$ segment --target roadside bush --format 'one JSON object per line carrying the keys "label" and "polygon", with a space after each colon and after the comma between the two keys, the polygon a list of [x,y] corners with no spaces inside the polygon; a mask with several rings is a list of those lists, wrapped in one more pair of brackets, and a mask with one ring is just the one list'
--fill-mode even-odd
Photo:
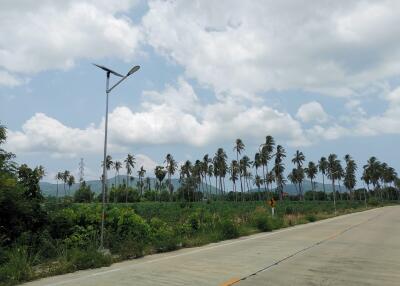
{"label": "roadside bush", "polygon": [[315,215],[316,214],[308,214],[307,213],[306,218],[309,222],[315,222],[317,219]]}
{"label": "roadside bush", "polygon": [[108,218],[113,222],[117,221],[116,225],[112,225],[116,228],[108,230],[113,234],[109,241],[111,248],[124,257],[129,258],[134,257],[138,257],[142,256],[145,248],[149,245],[151,241],[150,230],[150,226],[139,215],[135,214],[132,209],[117,209],[112,212],[112,214],[117,216]]}
{"label": "roadside bush", "polygon": [[259,229],[259,230],[264,232],[267,231],[272,231],[274,227],[274,225],[273,221],[271,217],[266,211],[266,210],[262,208],[258,208],[253,212],[252,217],[252,221],[253,225]]}
{"label": "roadside bush", "polygon": [[151,238],[152,244],[157,251],[168,251],[176,249],[179,241],[173,229],[164,222],[157,218],[153,218],[150,223],[151,231]]}
{"label": "roadside bush", "polygon": [[230,239],[239,237],[239,231],[238,227],[233,221],[229,220],[225,220],[221,222],[221,231],[222,239]]}

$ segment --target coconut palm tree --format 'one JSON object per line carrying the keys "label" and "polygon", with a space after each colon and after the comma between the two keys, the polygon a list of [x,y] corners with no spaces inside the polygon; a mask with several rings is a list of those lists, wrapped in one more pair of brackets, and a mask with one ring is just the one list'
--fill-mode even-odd
{"label": "coconut palm tree", "polygon": [[209,181],[210,191],[210,198],[212,195],[212,188],[211,179],[214,174],[214,168],[213,164],[209,164],[208,166],[207,173]]}
{"label": "coconut palm tree", "polygon": [[248,180],[250,175],[249,168],[251,168],[251,165],[252,163],[250,159],[246,154],[240,161],[239,163],[240,173],[242,174],[242,178],[244,178],[245,189],[247,185],[247,189],[249,193],[250,190]]}
{"label": "coconut palm tree", "polygon": [[129,187],[129,183],[130,175],[131,175],[133,170],[136,163],[134,155],[128,154],[127,155],[127,156],[125,160],[124,160],[126,172],[127,172],[127,187]]}
{"label": "coconut palm tree", "polygon": [[296,165],[297,166],[297,170],[296,175],[297,173],[297,179],[299,190],[300,198],[304,199],[303,194],[302,188],[302,184],[304,179],[304,171],[302,167],[304,160],[305,162],[305,157],[303,153],[301,151],[297,150],[292,159],[292,163]]}
{"label": "coconut palm tree", "polygon": [[273,152],[275,145],[275,141],[273,137],[269,135],[267,135],[265,141],[266,142],[259,147],[261,147],[260,154],[262,164],[264,187],[266,193],[267,191],[267,187],[266,182],[267,182],[266,178],[266,174],[268,174],[268,162],[271,160]]}
{"label": "coconut palm tree", "polygon": [[[239,139],[236,139],[234,148],[233,149],[235,152],[236,150],[236,161],[239,162],[239,155],[245,148],[245,146],[241,139],[237,138]],[[239,172],[239,176],[240,182],[241,192],[243,196],[243,189],[242,178],[242,174],[243,173]]]}
{"label": "coconut palm tree", "polygon": [[269,184],[270,188],[271,189],[272,189],[272,185],[275,180],[275,176],[273,170],[271,170],[271,171],[267,173],[266,177],[267,183],[266,181],[267,187]]}
{"label": "coconut palm tree", "polygon": [[344,183],[345,187],[349,190],[350,194],[350,199],[353,200],[354,198],[353,191],[357,181],[355,173],[357,169],[357,166],[355,162],[349,154],[348,154],[344,157],[346,164],[344,176]]}
{"label": "coconut palm tree", "polygon": [[323,189],[325,194],[326,194],[325,185],[325,176],[327,172],[328,164],[326,157],[321,157],[321,158],[318,163],[318,168],[320,173],[321,171],[323,182]]}
{"label": "coconut palm tree", "polygon": [[61,172],[57,172],[57,173],[55,177],[55,178],[57,182],[57,187],[56,196],[58,200],[59,194],[59,184],[58,186],[59,180],[62,181],[63,181],[63,173]]}
{"label": "coconut palm tree", "polygon": [[163,166],[156,166],[154,172],[156,177],[159,182],[158,189],[160,197],[159,195],[160,202],[161,200],[161,190],[162,182],[164,179],[167,173]]}
{"label": "coconut palm tree", "polygon": [[[206,186],[208,190],[209,196],[211,196],[211,183],[209,184],[208,185],[207,178],[208,175],[210,180],[210,176],[209,167],[212,166],[208,164],[212,162],[212,161],[208,154],[205,154],[203,157],[202,172],[205,178],[206,184]],[[212,173],[211,171],[211,175],[212,177]]]}
{"label": "coconut palm tree", "polygon": [[222,195],[224,195],[225,189],[225,178],[227,171],[228,168],[226,160],[227,160],[227,156],[223,148],[218,148],[214,158],[216,162],[217,171],[219,178],[220,184],[220,188]]}
{"label": "coconut palm tree", "polygon": [[64,196],[68,195],[66,193],[66,189],[65,187],[68,182],[68,180],[70,175],[70,171],[66,170],[62,173],[62,179],[64,186]]}
{"label": "coconut palm tree", "polygon": [[276,182],[277,185],[277,189],[279,193],[280,200],[283,200],[283,188],[285,181],[283,177],[283,175],[285,168],[283,161],[283,160],[286,156],[286,152],[284,148],[280,145],[277,145],[275,156],[275,163],[273,169],[274,175]]}
{"label": "coconut palm tree", "polygon": [[335,181],[338,177],[340,162],[341,161],[337,159],[337,155],[335,154],[330,154],[328,157],[327,176],[331,181],[332,182],[333,198],[335,210],[335,215],[336,213],[336,198]]}
{"label": "coconut palm tree", "polygon": [[312,188],[313,196],[313,200],[315,200],[315,186],[314,179],[315,179],[318,172],[318,170],[317,166],[314,162],[310,161],[308,164],[308,167],[304,169],[304,171],[309,179],[310,179]]}
{"label": "coconut palm tree", "polygon": [[168,176],[168,189],[170,193],[170,199],[172,199],[172,194],[173,188],[171,180],[172,175],[174,175],[177,169],[177,162],[176,162],[171,154],[167,154],[166,158],[165,159],[166,164],[166,169]]}
{"label": "coconut palm tree", "polygon": [[70,189],[73,184],[75,184],[75,179],[73,175],[69,175],[68,178],[67,182],[69,189],[68,187],[68,192],[70,196]]}
{"label": "coconut palm tree", "polygon": [[137,172],[139,180],[140,192],[140,196],[144,195],[143,194],[143,179],[145,175],[146,171],[143,167],[142,165],[139,170]]}
{"label": "coconut palm tree", "polygon": [[232,161],[229,168],[230,178],[229,178],[233,183],[233,190],[235,194],[235,200],[237,203],[237,197],[236,182],[238,179],[238,175],[240,172],[240,168],[238,163],[236,160],[232,160]]}
{"label": "coconut palm tree", "polygon": [[119,171],[122,167],[122,163],[119,161],[115,161],[113,165],[113,167],[115,170],[115,186],[117,189],[117,177],[118,179],[118,186],[119,184]]}

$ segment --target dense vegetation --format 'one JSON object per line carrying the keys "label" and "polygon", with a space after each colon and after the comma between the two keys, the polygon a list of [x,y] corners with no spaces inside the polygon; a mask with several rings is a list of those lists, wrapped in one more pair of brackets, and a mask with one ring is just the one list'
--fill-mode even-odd
{"label": "dense vegetation", "polygon": [[[345,157],[346,167],[342,168],[340,162],[334,154],[316,164],[311,162],[303,169],[304,155],[298,150],[293,159],[295,166],[288,178],[298,186],[298,194],[290,197],[281,190],[285,183],[283,159],[287,156],[282,146],[274,147],[273,137],[268,136],[266,143],[262,145],[253,162],[245,155],[239,160],[245,145],[238,139],[235,146],[237,158],[228,166],[226,153],[220,148],[212,160],[206,156],[193,164],[188,161],[180,168],[181,188],[173,190],[171,179],[178,167],[171,154],[166,156],[166,166],[157,166],[155,173],[158,183],[153,189],[144,177],[146,171],[142,167],[138,169],[139,181],[135,187],[126,182],[115,182],[106,196],[105,237],[104,243],[105,249],[99,250],[99,239],[102,205],[88,186],[81,179],[80,189],[71,195],[69,188],[76,180],[68,171],[60,172],[55,179],[63,181],[64,197],[43,198],[38,183],[44,175],[44,167],[31,168],[24,164],[19,166],[13,162],[14,155],[0,148],[0,281],[0,285],[10,285],[39,277],[106,265],[123,259],[139,257],[147,254],[172,250],[182,247],[198,245],[312,221],[335,215],[332,200],[338,199],[336,207],[338,213],[346,213],[392,202],[399,198],[399,181],[394,169],[372,157],[364,168],[363,179],[369,188],[355,190],[356,180],[355,176],[356,164],[349,155]],[[303,190],[303,182],[306,175],[313,183],[318,170],[331,180],[333,189],[342,180],[348,192],[319,192],[312,190]],[[270,214],[270,208],[264,200],[272,197],[279,199],[274,218]],[[134,156],[128,155],[126,162],[127,175],[130,176],[134,167]],[[122,163],[112,162],[110,155],[105,163],[108,169],[114,166],[117,175]],[[0,147],[6,141],[6,128],[0,125]],[[225,175],[234,183],[231,191],[225,186]],[[211,181],[215,182],[216,192],[212,192]],[[273,162],[272,170],[268,171],[268,162]],[[251,166],[255,171],[254,178]]]}

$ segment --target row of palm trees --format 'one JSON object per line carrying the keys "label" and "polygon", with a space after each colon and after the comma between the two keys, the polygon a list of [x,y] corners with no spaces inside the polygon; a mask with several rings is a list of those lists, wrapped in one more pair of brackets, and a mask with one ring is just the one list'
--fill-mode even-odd
{"label": "row of palm trees", "polygon": [[[155,191],[159,193],[166,190],[172,199],[174,192],[174,187],[172,183],[172,178],[178,171],[181,191],[187,192],[186,197],[195,200],[201,197],[209,198],[216,197],[224,198],[227,194],[233,192],[236,201],[240,197],[243,201],[245,193],[250,194],[256,189],[258,194],[258,199],[263,198],[259,195],[263,193],[268,197],[275,191],[281,200],[286,195],[283,190],[287,180],[295,186],[298,198],[304,201],[304,182],[306,178],[311,182],[311,190],[315,199],[316,187],[315,181],[319,172],[322,176],[323,191],[326,195],[326,179],[330,180],[334,201],[337,193],[336,187],[339,187],[339,197],[342,192],[342,183],[349,194],[349,198],[354,199],[354,190],[357,184],[356,172],[358,167],[354,159],[349,155],[344,156],[344,166],[336,154],[331,154],[326,157],[322,157],[316,162],[310,161],[306,164],[306,158],[303,152],[297,150],[291,159],[294,166],[285,178],[286,167],[284,161],[287,155],[283,146],[276,144],[273,136],[266,136],[265,141],[259,147],[252,160],[244,153],[246,147],[241,139],[236,139],[233,149],[237,157],[229,162],[227,154],[223,148],[218,148],[214,156],[204,155],[202,159],[197,160],[193,163],[189,160],[185,161],[180,167],[171,154],[167,154],[164,161],[164,165],[155,166],[154,173],[156,180],[154,187]],[[362,181],[366,184],[368,192],[375,191],[382,200],[385,194],[381,187],[399,187],[399,181],[395,169],[380,161],[375,157],[371,157],[363,168]],[[129,153],[124,161],[113,161],[109,154],[106,158],[106,171],[115,170],[114,187],[121,186],[119,173],[124,164],[127,179],[122,181],[126,189],[126,201],[128,196],[128,190],[131,186],[130,184],[134,179],[132,175],[136,165],[136,157]],[[143,192],[151,190],[151,179],[145,176],[147,172],[142,165],[137,171],[138,180],[136,186],[141,197]],[[74,181],[74,177],[67,171],[57,173],[56,179],[64,182],[64,193],[66,184],[70,187]],[[226,180],[232,181],[231,188],[227,188]]]}
{"label": "row of palm trees", "polygon": [[55,177],[57,184],[56,196],[58,199],[59,193],[59,181],[63,182],[64,196],[67,196],[66,185],[68,185],[68,194],[70,193],[70,189],[73,184],[75,184],[75,178],[68,170],[64,170],[66,171],[58,172],[55,176]]}
{"label": "row of palm trees", "polygon": [[[233,150],[237,158],[229,162],[227,154],[223,148],[219,148],[212,158],[207,153],[201,160],[197,160],[193,163],[187,159],[179,168],[171,153],[166,155],[164,165],[156,166],[154,172],[157,182],[154,188],[161,193],[161,188],[166,187],[171,196],[174,190],[172,178],[178,170],[180,183],[187,188],[194,188],[196,192],[202,193],[204,197],[211,197],[216,194],[223,197],[230,192],[234,192],[237,201],[239,192],[242,199],[245,192],[250,193],[256,187],[259,193],[271,194],[274,189],[282,200],[285,194],[283,190],[286,183],[284,159],[287,155],[283,146],[275,144],[273,136],[266,136],[265,141],[256,153],[253,160],[244,154],[245,145],[241,139],[236,139]],[[336,187],[339,186],[339,194],[342,193],[342,183],[349,193],[350,198],[354,198],[354,190],[357,183],[356,172],[358,167],[354,159],[349,154],[344,157],[344,167],[336,154],[331,154],[326,157],[321,157],[317,163],[312,161],[305,164],[306,158],[303,152],[297,150],[291,160],[294,166],[286,178],[295,186],[299,199],[304,199],[304,182],[307,177],[311,183],[311,190],[315,197],[315,180],[319,172],[322,176],[323,189],[326,194],[325,179],[329,179],[332,185],[333,199],[336,199]],[[369,193],[371,184],[374,190],[378,190],[378,194],[382,197],[381,186],[393,186],[398,180],[396,171],[385,163],[380,163],[375,157],[371,157],[363,168],[362,180],[367,186]],[[129,153],[124,161],[128,179],[135,166],[135,157]],[[107,156],[106,169],[110,170],[112,166],[116,172],[116,178],[122,165],[117,161],[112,163],[111,156]],[[140,193],[143,194],[143,178],[146,171],[142,165],[138,172]],[[232,188],[227,191],[226,178],[232,182]],[[166,178],[166,184],[162,184]],[[214,191],[211,189],[214,184]]]}

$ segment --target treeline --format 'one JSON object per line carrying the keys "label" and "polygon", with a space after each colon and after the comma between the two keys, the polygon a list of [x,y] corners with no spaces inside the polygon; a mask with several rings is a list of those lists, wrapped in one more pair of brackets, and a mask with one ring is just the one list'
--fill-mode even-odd
{"label": "treeline", "polygon": [[[298,150],[291,157],[292,167],[285,165],[287,155],[283,146],[275,144],[273,136],[266,136],[265,141],[251,159],[245,153],[245,145],[241,139],[236,140],[233,149],[236,154],[236,158],[229,161],[226,151],[219,147],[213,157],[206,154],[200,159],[193,161],[187,160],[180,167],[171,154],[167,154],[163,165],[157,165],[153,171],[156,179],[154,186],[152,186],[150,177],[145,177],[147,172],[142,165],[137,171],[138,179],[134,186],[132,174],[136,166],[136,160],[132,154],[128,154],[123,163],[119,161],[113,161],[109,154],[106,158],[106,169],[109,173],[113,168],[115,172],[115,181],[111,186],[106,186],[106,202],[168,201],[174,201],[183,200],[187,201],[218,200],[237,201],[264,200],[273,197],[281,200],[285,198],[292,200],[330,200],[334,199],[365,200],[371,197],[381,200],[392,200],[399,199],[400,180],[394,168],[374,157],[369,158],[362,169],[361,181],[357,178],[356,174],[359,167],[353,158],[347,153],[342,160],[335,154],[324,155],[316,162],[311,161],[307,162],[304,153]],[[70,187],[74,179],[67,170],[57,174],[56,179],[64,181],[64,193],[66,185]],[[284,192],[284,186],[289,182],[296,187],[297,195],[292,195]],[[317,191],[315,187],[318,174],[322,175],[323,193]],[[174,175],[179,175],[180,187],[175,191],[171,180]],[[124,164],[127,180],[119,181],[119,174]],[[304,182],[307,178],[311,183],[311,189],[304,190]],[[356,189],[357,182],[362,182],[367,188]],[[326,184],[330,185],[331,192],[326,192]],[[77,192],[82,193],[87,187],[85,186]],[[230,180],[232,184],[227,185],[225,180]],[[79,197],[75,201],[82,201]]]}

